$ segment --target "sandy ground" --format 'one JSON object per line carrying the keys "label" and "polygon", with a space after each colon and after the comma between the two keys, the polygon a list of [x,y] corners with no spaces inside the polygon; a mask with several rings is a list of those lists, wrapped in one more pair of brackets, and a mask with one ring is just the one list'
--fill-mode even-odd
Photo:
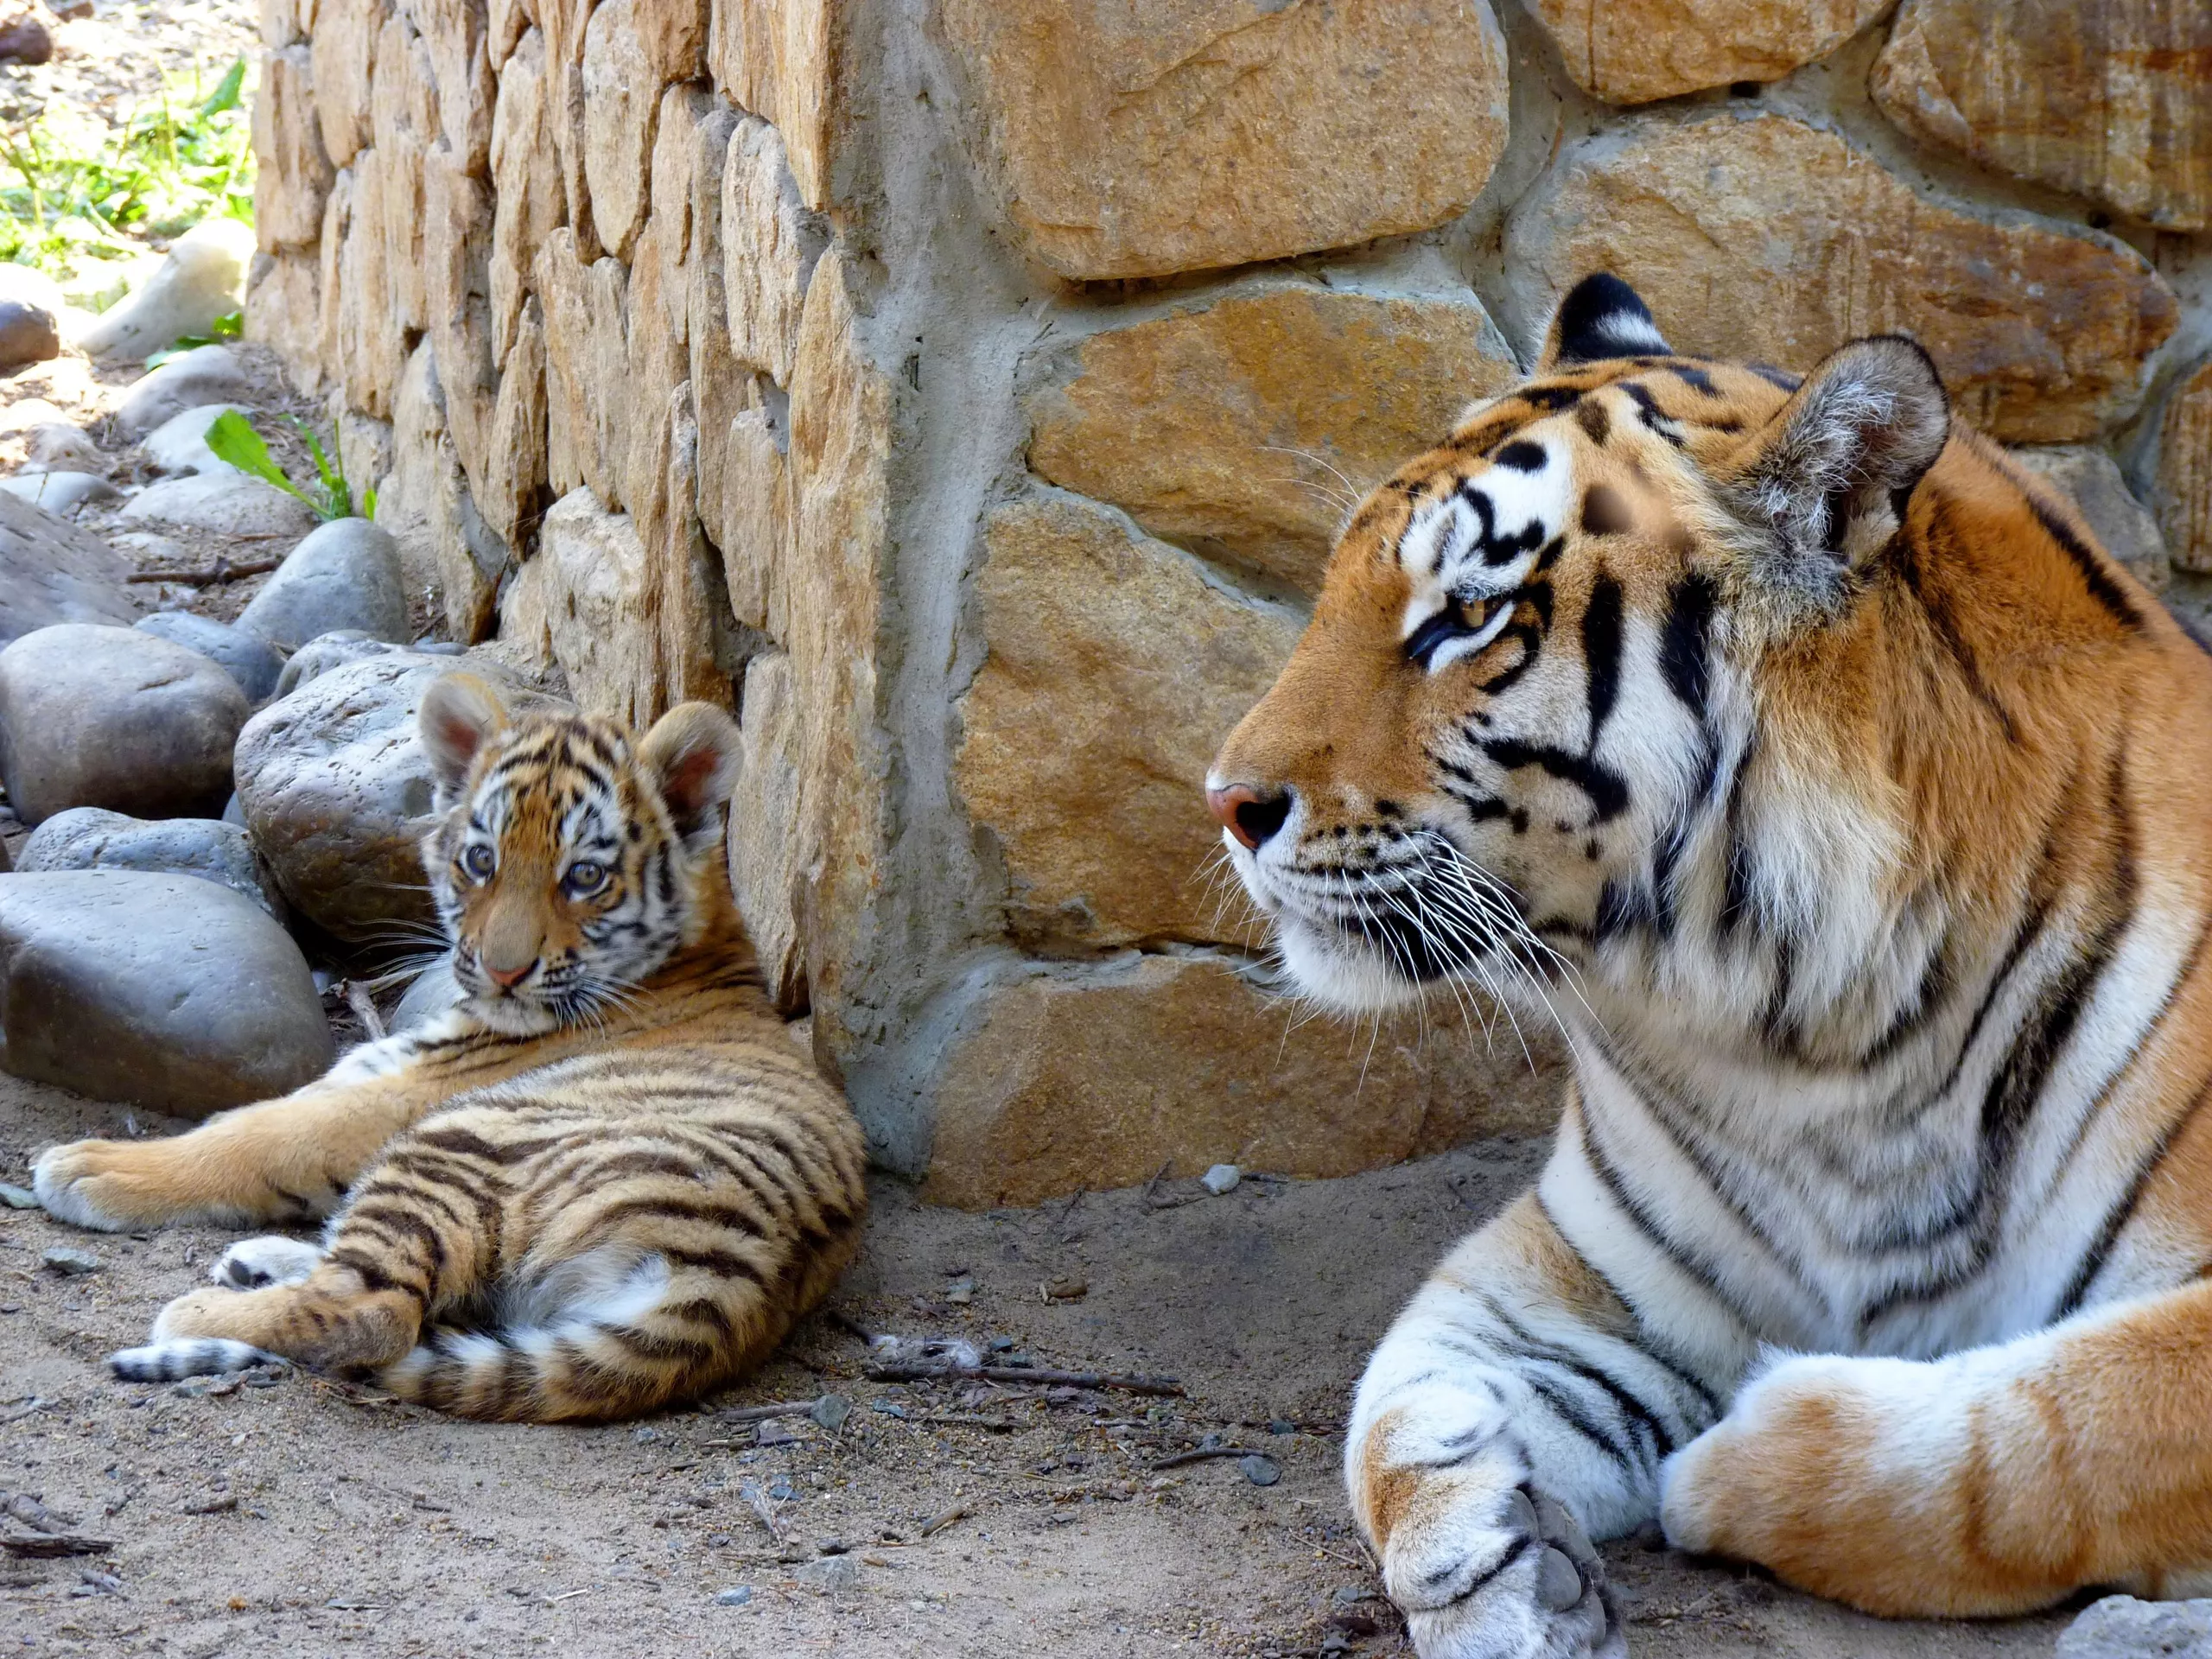
{"label": "sandy ground", "polygon": [[[1401,1653],[1406,1645],[1345,1510],[1336,1475],[1345,1394],[1368,1347],[1431,1259],[1530,1179],[1542,1144],[1496,1142],[1371,1175],[1325,1182],[1252,1181],[1217,1199],[1191,1182],[983,1215],[932,1209],[882,1180],[863,1259],[832,1301],[755,1381],[699,1408],[600,1429],[469,1426],[299,1373],[263,1387],[123,1386],[106,1377],[101,1357],[138,1338],[160,1303],[194,1284],[230,1236],[202,1229],[118,1237],[81,1235],[35,1212],[0,1209],[0,1491],[32,1494],[115,1548],[79,1560],[0,1560],[0,1640],[12,1651],[94,1655],[517,1654],[909,1656]],[[2060,1619],[1947,1626],[1882,1624],[1799,1598],[1745,1570],[1694,1563],[1645,1541],[1608,1547],[1638,1656],[2047,1656]],[[1005,1340],[1039,1364],[1174,1376],[1187,1395],[871,1382],[854,1329]],[[0,1077],[0,1179],[20,1181],[36,1147],[83,1133],[164,1133],[177,1126]],[[854,1408],[836,1433],[791,1417],[765,1434],[715,1410],[829,1393]],[[1265,1453],[1281,1478],[1255,1486],[1230,1458],[1153,1471],[1209,1433]],[[66,1277],[41,1264],[51,1246],[90,1250],[101,1269]]]}

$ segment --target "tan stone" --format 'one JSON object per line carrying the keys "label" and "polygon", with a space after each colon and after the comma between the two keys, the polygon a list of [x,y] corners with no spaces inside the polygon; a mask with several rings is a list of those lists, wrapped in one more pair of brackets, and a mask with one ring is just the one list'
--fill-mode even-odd
{"label": "tan stone", "polygon": [[474,507],[448,428],[448,409],[431,342],[426,340],[411,355],[394,399],[392,467],[378,495],[376,517],[398,543],[410,592],[430,585],[442,601],[447,632],[461,643],[472,645],[490,632],[498,590],[510,563],[505,543],[492,532]]}
{"label": "tan stone", "polygon": [[2133,494],[2119,467],[2105,451],[2084,446],[2018,448],[2011,451],[2013,459],[2052,485],[2074,504],[2103,546],[2153,592],[2162,591],[2169,583],[2169,556],[2155,516]]}
{"label": "tan stone", "polygon": [[799,886],[798,823],[801,803],[799,734],[791,662],[781,652],[756,656],[746,665],[740,708],[744,765],[731,806],[728,841],[728,868],[741,916],[758,954],[771,995],[787,1014],[804,1009],[808,1001],[804,953],[793,902]]}
{"label": "tan stone", "polygon": [[1509,347],[1474,296],[1402,298],[1265,278],[1234,287],[1185,309],[1092,335],[1064,351],[1052,381],[1031,397],[1030,467],[1046,479],[1125,507],[1148,531],[1235,562],[1313,593],[1337,533],[1356,501],[1403,461],[1443,438],[1468,404],[1496,393],[1521,378]]}
{"label": "tan stone", "polygon": [[286,252],[270,257],[251,279],[243,310],[245,338],[274,350],[283,360],[287,376],[296,389],[311,395],[320,390],[324,378],[321,353],[320,259],[314,254]]}
{"label": "tan stone", "polygon": [[1025,944],[1121,944],[1155,939],[1205,940],[1246,936],[1243,906],[1219,906],[1208,879],[1220,839],[1202,798],[1205,768],[1222,740],[1273,683],[1304,625],[1295,613],[1237,595],[1210,579],[1190,554],[1135,534],[1116,512],[1073,498],[1027,499],[996,510],[987,522],[976,591],[988,656],[958,707],[964,732],[953,773],[973,822],[996,837],[1010,880],[1009,925]]}
{"label": "tan stone", "polygon": [[554,663],[565,673],[573,699],[586,711],[620,719],[642,729],[665,709],[648,607],[645,552],[626,515],[610,513],[588,488],[567,493],[547,512],[541,527],[537,552],[522,568],[503,601],[500,633],[518,639],[536,661]]}
{"label": "tan stone", "polygon": [[578,257],[588,265],[604,251],[594,223],[585,173],[584,97],[582,60],[592,0],[538,0],[537,22],[545,40],[547,124],[554,139],[554,154],[566,198],[564,219],[575,236]]}
{"label": "tan stone", "polygon": [[342,390],[334,390],[330,400],[330,416],[336,430],[338,456],[359,501],[367,487],[379,487],[392,469],[395,447],[391,423],[369,417],[344,406]]}
{"label": "tan stone", "polygon": [[334,167],[343,168],[371,142],[372,92],[378,45],[389,10],[386,0],[321,0],[310,39],[311,79],[325,152]]}
{"label": "tan stone", "polygon": [[2185,571],[2212,574],[2212,359],[2193,368],[2171,395],[2161,424],[2156,487],[2157,515],[2173,566]]}
{"label": "tan stone", "polygon": [[2090,197],[2163,227],[2198,232],[2212,223],[2212,0],[2171,0],[2159,4],[2085,3],[2083,0],[1905,0],[1871,79],[1871,89],[1883,111],[1910,134],[2017,176]]}
{"label": "tan stone", "polygon": [[398,0],[399,8],[426,44],[438,117],[435,132],[442,134],[464,173],[482,177],[487,171],[492,117],[496,99],[496,80],[489,51],[488,16],[485,0]]}
{"label": "tan stone", "polygon": [[322,308],[320,356],[327,372],[343,384],[350,406],[377,419],[391,419],[391,399],[405,365],[404,331],[392,321],[397,307],[390,289],[384,206],[385,172],[380,156],[372,149],[358,153],[355,167],[339,170],[325,212],[320,293]]}
{"label": "tan stone", "polygon": [[533,8],[526,0],[488,0],[486,13],[486,52],[488,66],[495,78],[503,73],[505,66],[525,35],[535,24]]}
{"label": "tan stone", "polygon": [[1378,0],[1284,7],[1278,0],[1137,0],[1108,8],[1084,0],[946,0],[941,16],[969,83],[969,120],[987,183],[1018,238],[1033,255],[1067,276],[1086,279],[1142,276],[1271,258],[1428,228],[1456,216],[1478,194],[1503,151],[1509,127],[1504,40],[1485,0],[1436,0],[1419,7]]}
{"label": "tan stone", "polygon": [[1532,312],[1543,311],[1584,274],[1609,270],[1635,284],[1677,348],[1804,370],[1850,338],[1898,329],[1914,334],[1934,354],[1961,415],[2005,442],[2075,442],[2126,417],[2140,404],[2146,359],[2175,327],[2175,295],[2142,257],[2117,240],[2017,213],[1987,221],[1927,199],[1838,136],[1777,115],[1676,123],[1643,117],[1565,152],[1515,212],[1505,231],[1508,274]]}
{"label": "tan stone", "polygon": [[489,260],[493,226],[493,201],[486,183],[464,171],[461,156],[441,143],[423,160],[426,219],[423,232],[428,315],[451,442],[472,487],[481,487],[490,480],[499,373],[494,360],[489,293]]}
{"label": "tan stone", "polygon": [[537,299],[527,299],[500,378],[493,416],[488,478],[478,495],[479,505],[491,528],[519,558],[526,558],[534,549],[537,524],[547,495],[547,369],[543,320]]}
{"label": "tan stone", "polygon": [[691,132],[690,144],[690,249],[685,263],[686,340],[699,431],[697,511],[710,540],[726,547],[723,505],[728,492],[731,422],[757,397],[754,375],[739,365],[729,338],[722,211],[722,190],[728,145],[740,118],[726,99],[712,98]]}
{"label": "tan stone", "polygon": [[252,110],[252,140],[256,160],[255,226],[258,248],[268,252],[308,251],[315,246],[334,170],[323,147],[313,90],[309,49],[302,45],[263,54],[261,86]]}
{"label": "tan stone", "polygon": [[379,200],[385,245],[385,281],[391,308],[377,322],[386,330],[423,331],[429,325],[429,314],[423,235],[429,213],[423,162],[440,137],[440,118],[430,49],[404,17],[395,16],[388,22],[378,45],[378,67],[372,91],[372,155],[357,161],[357,171],[365,174],[373,164],[381,173]]}
{"label": "tan stone", "polygon": [[781,385],[790,385],[807,282],[827,240],[819,220],[807,209],[790,170],[781,136],[766,123],[747,115],[740,118],[728,143],[720,219],[728,333],[737,360],[765,369]]}
{"label": "tan stone", "polygon": [[649,172],[651,211],[630,251],[626,323],[628,358],[626,396],[641,416],[630,423],[622,497],[639,522],[639,531],[651,547],[654,537],[647,518],[658,519],[658,505],[669,465],[666,424],[643,411],[669,411],[675,390],[689,378],[690,297],[687,267],[691,250],[692,154],[698,123],[716,101],[702,88],[687,85],[668,87],[663,94]]}
{"label": "tan stone", "polygon": [[550,445],[552,488],[565,498],[581,485],[590,486],[601,502],[620,507],[628,454],[627,435],[636,415],[626,385],[628,366],[625,321],[628,273],[619,261],[606,256],[586,266],[578,260],[573,229],[565,226],[551,233],[537,260],[536,286],[544,313],[548,363],[549,430],[557,430],[560,438]]}
{"label": "tan stone", "polygon": [[488,276],[495,357],[503,364],[512,345],[525,296],[531,290],[536,259],[548,236],[564,221],[568,207],[556,151],[544,36],[535,29],[526,32],[501,70],[491,138],[490,163],[493,182],[493,229]]}
{"label": "tan stone", "polygon": [[727,423],[719,492],[713,497],[720,507],[711,528],[721,551],[731,609],[736,620],[779,640],[788,637],[787,572],[795,556],[791,470],[784,449],[789,435],[778,426],[758,377],[748,373],[741,377],[752,400]]}
{"label": "tan stone", "polygon": [[789,149],[789,165],[804,203],[817,211],[826,209],[838,193],[836,175],[846,147],[849,0],[711,0],[708,49],[709,72],[716,86],[739,105],[774,124]]}
{"label": "tan stone", "polygon": [[262,43],[271,51],[280,51],[305,41],[308,33],[301,25],[297,0],[257,0],[257,22]]}
{"label": "tan stone", "polygon": [[657,78],[664,84],[704,78],[707,73],[707,45],[710,26],[709,0],[639,0],[634,24]]}
{"label": "tan stone", "polygon": [[1738,82],[1770,82],[1824,56],[1887,10],[1896,0],[1530,0],[1530,12],[1552,36],[1568,74],[1586,92],[1614,104],[1633,105]]}
{"label": "tan stone", "polygon": [[1439,1013],[1400,1016],[1374,1035],[1268,996],[1221,958],[1134,956],[1097,969],[1031,968],[985,993],[951,1049],[936,1089],[937,1119],[924,1197],[965,1208],[1033,1204],[1071,1192],[1141,1184],[1160,1171],[1189,1177],[1219,1161],[1293,1176],[1338,1176],[1444,1150],[1483,1135],[1545,1133],[1555,1120],[1564,1077],[1556,1041],[1532,1031],[1528,1052],[1506,1029],[1489,1046],[1478,1029]]}
{"label": "tan stone", "polygon": [[664,478],[657,499],[636,515],[645,554],[657,635],[660,681],[667,703],[696,698],[727,705],[734,702],[731,677],[719,659],[716,620],[721,601],[721,575],[696,512],[698,435],[690,385],[685,381],[671,393],[664,425],[667,436]]}
{"label": "tan stone", "polygon": [[586,29],[582,64],[584,170],[595,231],[605,248],[626,262],[648,207],[647,181],[662,86],[648,60],[637,28],[638,0],[605,0],[594,10]]}

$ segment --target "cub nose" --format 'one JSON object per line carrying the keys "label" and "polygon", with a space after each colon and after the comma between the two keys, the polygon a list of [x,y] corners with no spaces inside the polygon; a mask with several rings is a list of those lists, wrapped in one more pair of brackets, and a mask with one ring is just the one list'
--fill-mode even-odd
{"label": "cub nose", "polygon": [[1212,815],[1245,848],[1255,852],[1281,829],[1289,814],[1294,801],[1290,791],[1264,791],[1242,784],[1206,790],[1206,800]]}
{"label": "cub nose", "polygon": [[534,958],[520,967],[510,969],[505,969],[485,963],[485,972],[503,989],[511,990],[531,973],[538,964]]}

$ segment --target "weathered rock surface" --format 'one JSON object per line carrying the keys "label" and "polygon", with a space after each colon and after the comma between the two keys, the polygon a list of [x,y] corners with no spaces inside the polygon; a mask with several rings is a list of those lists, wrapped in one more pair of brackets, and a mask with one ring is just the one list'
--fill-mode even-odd
{"label": "weathered rock surface", "polygon": [[1313,592],[1338,529],[1360,496],[1405,461],[1444,438],[1468,404],[1495,394],[1521,377],[1510,349],[1474,296],[1413,300],[1263,278],[1167,315],[1099,333],[1063,349],[1048,372],[1053,382],[1031,396],[1030,467],[1046,479],[1124,507],[1147,530]]}
{"label": "weathered rock surface", "polygon": [[79,428],[67,422],[45,421],[31,425],[24,433],[26,460],[21,472],[46,471],[68,471],[100,473],[107,463],[90,438]]}
{"label": "weathered rock surface", "polygon": [[1636,286],[1678,350],[1760,360],[1802,372],[1849,338],[1896,329],[1913,333],[1934,354],[1961,415],[2004,442],[2076,442],[2126,417],[2140,404],[2147,358],[2175,328],[2175,294],[2139,255],[2115,239],[2019,214],[1986,220],[1927,200],[1835,134],[1777,115],[1680,123],[1643,118],[1567,149],[1511,215],[1506,232],[1507,270],[1531,317],[1547,315],[1558,296],[1589,270],[1611,270]]}
{"label": "weathered rock surface", "polygon": [[182,876],[123,870],[10,874],[0,889],[0,1066],[19,1077],[195,1118],[234,1104],[281,1095],[318,1077],[332,1063],[334,1046],[304,957],[283,929],[255,904],[213,882]]}
{"label": "weathered rock surface", "polygon": [[1141,276],[1270,258],[1427,228],[1453,217],[1478,194],[1502,152],[1507,132],[1507,67],[1503,38],[1485,0],[1450,0],[1412,9],[1377,0],[1287,8],[1271,0],[1145,0],[1107,10],[1071,0],[1009,7],[993,0],[949,0],[943,22],[966,73],[982,175],[1011,227],[1029,251],[1066,276],[1085,279]]}
{"label": "weathered rock surface", "polygon": [[549,510],[540,527],[539,550],[518,575],[503,608],[502,635],[536,647],[542,662],[560,666],[581,709],[620,719],[641,729],[655,717],[663,696],[658,683],[658,645],[649,606],[645,552],[627,515],[608,512],[588,488],[566,494]]}
{"label": "weathered rock surface", "polygon": [[0,372],[11,371],[30,363],[48,360],[60,354],[61,340],[55,315],[46,308],[21,300],[0,299]]}
{"label": "weathered rock surface", "polygon": [[728,814],[728,856],[731,884],[772,998],[786,1014],[804,1008],[807,997],[806,969],[798,912],[802,873],[794,861],[798,843],[791,831],[800,810],[798,732],[789,658],[779,652],[753,658],[745,672],[741,705],[743,766]]}
{"label": "weathered rock surface", "polygon": [[218,813],[228,790],[232,747],[249,711],[245,696],[223,668],[197,652],[133,628],[67,624],[25,634],[0,652],[0,779],[18,816],[31,825],[69,807],[96,806],[149,818]]}
{"label": "weathered rock surface", "polygon": [[173,243],[165,260],[146,283],[99,316],[82,332],[76,343],[90,357],[142,358],[174,344],[181,336],[207,334],[218,318],[240,309],[244,301],[247,266],[256,248],[253,228],[226,216],[205,219]]}
{"label": "weathered rock surface", "polygon": [[138,629],[191,650],[219,664],[232,678],[251,703],[257,705],[272,694],[284,666],[283,659],[262,638],[238,626],[184,611],[165,611],[143,617],[136,625]]}
{"label": "weathered rock surface", "polygon": [[206,442],[208,429],[224,413],[237,412],[234,404],[212,404],[185,410],[164,422],[141,442],[140,454],[156,471],[168,474],[236,474],[239,469],[216,455]]}
{"label": "weathered rock surface", "polygon": [[2055,486],[2075,505],[2105,548],[2154,592],[2164,589],[2169,579],[2169,556],[2154,515],[2131,492],[2118,466],[2101,450],[2083,446],[2059,446],[2046,448],[2023,448],[2010,451],[2014,459]]}
{"label": "weathered rock surface", "polygon": [[0,480],[0,490],[27,502],[50,514],[72,518],[87,503],[103,503],[118,499],[121,493],[103,475],[77,472],[48,471],[22,474]]}
{"label": "weathered rock surface", "polygon": [[269,253],[310,249],[317,245],[334,169],[324,147],[314,94],[310,48],[303,45],[292,45],[263,54],[261,89],[253,104],[252,140],[256,160],[254,229],[260,249]]}
{"label": "weathered rock surface", "polygon": [[130,626],[140,613],[124,583],[132,566],[105,542],[10,493],[0,492],[0,644],[54,624],[103,622]]}
{"label": "weathered rock surface", "polygon": [[410,985],[389,1018],[389,1029],[395,1033],[416,1029],[449,1010],[462,1000],[463,994],[453,973],[450,951],[425,968]]}
{"label": "weathered rock surface", "polygon": [[2098,1601],[2077,1617],[2058,1641],[2053,1659],[2212,1659],[2212,1599],[2146,1601],[2126,1595],[2113,1595]]}
{"label": "weathered rock surface", "polygon": [[1231,595],[1181,550],[1134,535],[1113,512],[1079,500],[1035,500],[1000,508],[987,524],[978,591],[988,654],[959,708],[964,734],[954,774],[972,819],[998,839],[1012,886],[1010,921],[1019,939],[1117,944],[1160,938],[1221,938],[1207,873],[1220,837],[1202,799],[1205,769],[1221,741],[1271,684],[1304,625],[1291,611]]}
{"label": "weathered rock surface", "polygon": [[[850,58],[847,38],[849,0],[748,0],[748,3],[712,5],[707,57],[713,80],[734,103],[770,122],[784,137],[803,200],[814,210],[826,210],[836,193],[844,139],[849,129]],[[669,34],[680,41],[681,24]]]}
{"label": "weathered rock surface", "polygon": [[1960,151],[1986,166],[2100,201],[2170,230],[2200,231],[2212,219],[2212,4],[2198,0],[2158,5],[2094,5],[2068,0],[1904,0],[1870,81],[1875,99],[1891,120],[1924,142]]}
{"label": "weathered rock surface", "polygon": [[360,630],[336,630],[312,639],[294,652],[283,663],[275,687],[275,696],[286,698],[301,687],[336,669],[404,649],[391,642],[375,639]]}
{"label": "weathered rock surface", "polygon": [[142,871],[190,876],[216,883],[254,902],[280,923],[285,918],[282,893],[256,855],[243,829],[219,819],[183,817],[150,821],[86,806],[57,813],[39,825],[21,848],[16,868],[23,872],[99,869]]}
{"label": "weathered rock surface", "polygon": [[388,649],[321,674],[255,715],[238,735],[235,778],[250,836],[295,911],[343,940],[389,943],[391,924],[433,918],[416,849],[433,802],[429,770],[415,734],[415,712],[423,689],[437,676],[461,666],[500,683],[512,708],[541,700],[488,661]]}
{"label": "weathered rock surface", "polygon": [[2157,513],[2172,563],[2179,569],[2194,572],[2212,572],[2212,359],[2195,367],[2172,394],[2162,422],[2156,488]]}
{"label": "weathered rock surface", "polygon": [[234,537],[302,536],[318,522],[313,510],[297,498],[247,474],[232,473],[191,474],[162,480],[147,486],[122,509],[121,517],[130,521],[167,524]]}
{"label": "weathered rock surface", "polygon": [[1633,105],[1743,81],[1772,81],[1824,56],[1887,10],[1895,0],[1811,0],[1811,3],[1787,3],[1781,0],[1533,0],[1529,11],[1552,36],[1568,74],[1586,93],[1613,104]]}
{"label": "weathered rock surface", "polygon": [[592,10],[585,29],[582,63],[584,124],[583,168],[591,198],[594,226],[607,251],[627,262],[647,208],[647,173],[663,84],[648,60],[638,26],[643,0],[604,0]]}
{"label": "weathered rock surface", "polygon": [[790,171],[782,136],[766,123],[748,115],[741,118],[729,137],[723,171],[720,221],[723,276],[731,346],[739,361],[765,369],[781,386],[791,384],[806,284],[826,243],[823,227],[806,207]]}
{"label": "weathered rock surface", "polygon": [[500,72],[492,133],[491,163],[494,197],[493,240],[487,272],[494,352],[503,365],[513,346],[538,252],[566,216],[566,197],[555,146],[551,94],[543,35],[533,29],[525,34]]}
{"label": "weathered rock surface", "polygon": [[238,619],[240,626],[287,652],[333,630],[358,629],[373,638],[399,642],[411,636],[397,547],[390,533],[367,519],[351,518],[326,522],[300,542]]}
{"label": "weathered rock surface", "polygon": [[1479,1134],[1544,1132],[1556,1116],[1560,1072],[1556,1044],[1531,1032],[1534,1067],[1510,1035],[1488,1050],[1479,1032],[1432,1016],[1424,1030],[1411,1018],[1387,1028],[1374,1044],[1329,1019],[1301,1019],[1218,959],[1146,955],[1084,970],[1028,966],[984,992],[952,1041],[937,1087],[938,1118],[925,1197],[967,1208],[1038,1203],[1058,1194],[1144,1182],[1172,1159],[1172,1173],[1192,1176],[1223,1160],[1252,1170],[1309,1176],[1338,1175],[1444,1149]]}
{"label": "weathered rock surface", "polygon": [[112,418],[117,431],[126,438],[140,439],[175,416],[191,409],[213,404],[245,401],[251,394],[251,383],[233,353],[223,345],[208,345],[173,358],[140,378],[118,405]]}

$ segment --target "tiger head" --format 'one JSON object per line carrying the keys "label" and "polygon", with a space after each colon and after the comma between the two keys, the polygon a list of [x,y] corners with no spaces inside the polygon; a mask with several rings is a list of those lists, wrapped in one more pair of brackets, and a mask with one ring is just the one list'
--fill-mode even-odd
{"label": "tiger head", "polygon": [[[1846,344],[1808,376],[1677,355],[1624,283],[1590,276],[1563,302],[1531,382],[1468,411],[1449,438],[1372,493],[1340,537],[1310,625],[1275,684],[1228,737],[1206,781],[1229,855],[1299,990],[1337,1008],[1369,1011],[1408,1001],[1433,983],[1539,992],[1556,976],[1663,995],[1691,972],[1739,1010],[1797,992],[1788,952],[1877,950],[1922,862],[1929,814],[1965,810],[1978,761],[2011,718],[1981,674],[2145,626],[2127,581],[2094,547],[2070,507],[2036,491],[1996,448],[1952,421],[1944,389],[1927,354],[1901,336]],[[1669,953],[1694,933],[1703,954],[1694,964]],[[1985,661],[1955,636],[1976,631]]]}
{"label": "tiger head", "polygon": [[734,785],[740,750],[734,721],[713,705],[690,702],[669,711],[640,741],[610,721],[570,713],[511,715],[490,685],[466,673],[443,675],[427,689],[417,714],[418,732],[434,772],[435,823],[422,844],[430,889],[454,944],[454,972],[470,1013],[497,1030],[526,1035],[588,1019],[701,938],[728,908],[721,849],[722,813]]}

